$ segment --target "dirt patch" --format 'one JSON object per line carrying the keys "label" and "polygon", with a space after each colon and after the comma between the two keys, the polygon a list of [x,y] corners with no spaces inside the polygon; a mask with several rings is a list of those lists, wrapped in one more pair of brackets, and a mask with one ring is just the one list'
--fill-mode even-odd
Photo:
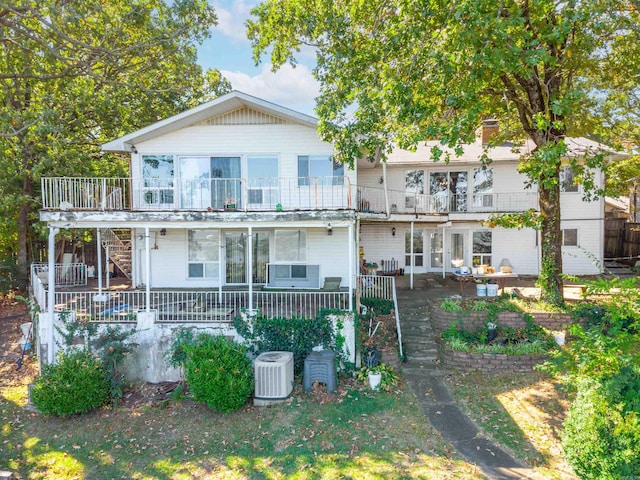
{"label": "dirt patch", "polygon": [[[0,297],[0,385],[7,386],[27,385],[38,373],[37,361],[30,351],[23,355],[20,344],[22,333],[20,324],[31,321],[26,305],[11,296]],[[18,369],[18,362],[22,358],[22,364]]]}

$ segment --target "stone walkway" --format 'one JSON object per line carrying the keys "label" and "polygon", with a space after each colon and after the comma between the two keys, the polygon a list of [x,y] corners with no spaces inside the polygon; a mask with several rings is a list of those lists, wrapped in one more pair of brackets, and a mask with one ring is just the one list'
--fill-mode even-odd
{"label": "stone walkway", "polygon": [[451,443],[466,460],[477,465],[489,479],[496,480],[525,479],[540,479],[544,478],[522,464],[492,442],[482,437],[477,427],[460,409],[450,394],[443,380],[445,372],[438,362],[436,341],[429,317],[428,298],[443,297],[456,293],[450,287],[439,290],[431,287],[426,292],[424,287],[414,289],[402,288],[397,290],[403,342],[407,362],[402,365],[403,372],[426,417],[445,440]]}

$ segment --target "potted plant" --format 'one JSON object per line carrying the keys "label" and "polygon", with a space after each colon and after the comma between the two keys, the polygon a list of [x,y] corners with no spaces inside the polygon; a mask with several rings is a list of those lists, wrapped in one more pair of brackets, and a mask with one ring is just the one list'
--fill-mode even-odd
{"label": "potted plant", "polygon": [[231,197],[227,197],[225,200],[224,205],[224,209],[227,210],[235,210],[236,208],[236,203],[235,199]]}
{"label": "potted plant", "polygon": [[368,384],[371,389],[378,390],[390,391],[393,386],[397,385],[397,375],[394,371],[392,366],[380,362],[378,365],[371,367],[363,366],[357,373],[357,378],[366,384]]}

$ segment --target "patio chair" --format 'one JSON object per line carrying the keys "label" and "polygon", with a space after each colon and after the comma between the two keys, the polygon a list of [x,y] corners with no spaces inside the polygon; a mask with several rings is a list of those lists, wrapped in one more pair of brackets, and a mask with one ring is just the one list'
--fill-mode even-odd
{"label": "patio chair", "polygon": [[320,289],[323,291],[340,291],[341,277],[325,277],[324,284],[322,288]]}

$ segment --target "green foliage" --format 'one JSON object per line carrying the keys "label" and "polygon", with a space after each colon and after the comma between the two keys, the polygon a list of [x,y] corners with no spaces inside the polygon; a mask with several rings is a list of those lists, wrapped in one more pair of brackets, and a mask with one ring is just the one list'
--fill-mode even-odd
{"label": "green foliage", "polygon": [[461,303],[454,299],[446,299],[441,302],[440,307],[441,310],[447,312],[462,312],[463,310],[462,306],[459,304]]}
{"label": "green foliage", "polygon": [[98,331],[98,324],[85,320],[79,320],[69,311],[59,312],[58,321],[54,328],[65,344],[61,345],[65,350],[71,349],[78,340],[83,346],[84,350],[91,353],[102,361],[103,367],[108,376],[110,388],[110,397],[115,407],[122,396],[122,388],[125,378],[123,360],[138,346],[129,338],[135,333],[135,329],[131,328],[126,329],[119,326],[107,326]]}
{"label": "green foliage", "polygon": [[314,347],[320,345],[327,349],[334,350],[338,361],[339,351],[336,342],[336,334],[331,323],[325,315],[314,319],[300,318],[269,318],[258,315],[254,317],[247,316],[245,320],[240,317],[234,319],[234,324],[238,332],[243,338],[248,346],[256,355],[266,351],[289,351],[294,353],[294,369],[297,374],[303,371],[305,357],[312,351]]}
{"label": "green foliage", "polygon": [[40,179],[44,176],[121,177],[129,169],[122,156],[100,151],[100,144],[118,137],[230,90],[230,85],[216,69],[205,73],[198,64],[194,45],[208,37],[216,19],[213,9],[203,0],[131,2],[127,0],[64,2],[49,0],[30,2],[20,0],[0,9],[3,20],[3,36],[12,40],[4,43],[0,59],[0,79],[4,100],[0,108],[0,189],[3,193],[3,201],[0,205],[0,262],[14,265],[10,275],[0,277],[11,284],[25,284],[28,262],[38,246],[46,237],[46,230],[38,226],[38,210],[40,203]]}
{"label": "green foliage", "polygon": [[393,310],[394,306],[393,301],[381,298],[375,297],[363,297],[359,300],[361,304],[367,307],[368,311],[372,312],[376,315],[388,315]]}
{"label": "green foliage", "polygon": [[462,328],[459,323],[453,323],[442,333],[442,337],[447,347],[453,350],[471,353],[483,353],[500,354],[516,356],[525,355],[543,355],[555,350],[557,346],[550,333],[540,326],[533,323],[530,318],[526,328],[518,329],[507,327],[496,327],[497,335],[495,339],[490,341],[489,333],[490,327],[494,326],[490,321],[482,328],[472,331],[468,331]]}
{"label": "green foliage", "polygon": [[119,326],[108,326],[92,339],[90,345],[92,350],[98,354],[109,379],[110,385],[110,396],[114,406],[117,406],[117,402],[123,396],[122,387],[125,381],[125,374],[123,364],[124,359],[138,346],[129,339],[135,333],[135,329],[124,329]]}
{"label": "green foliage", "polygon": [[193,343],[185,344],[184,349],[186,354],[185,373],[187,384],[195,400],[206,403],[209,407],[222,413],[228,413],[241,407],[245,404],[253,391],[254,383],[253,371],[251,361],[248,356],[247,348],[232,341],[222,336],[215,337],[208,334],[199,334]]}
{"label": "green foliage", "polygon": [[175,368],[183,368],[187,357],[185,349],[186,346],[194,343],[195,337],[193,329],[180,327],[173,331],[173,338],[170,350],[169,349],[166,353],[167,358],[170,365]]}
{"label": "green foliage", "polygon": [[[269,0],[257,5],[247,27],[256,60],[267,53],[275,69],[294,60],[302,45],[314,45],[317,63],[314,73],[321,86],[316,108],[321,136],[335,145],[337,160],[350,164],[377,151],[384,158],[393,148],[414,149],[425,140],[440,139],[431,151],[432,160],[446,162],[462,154],[483,119],[498,118],[502,132],[491,141],[480,160],[490,164],[490,146],[510,141],[521,156],[519,171],[527,177],[527,186],[538,186],[543,259],[541,284],[544,296],[552,303],[562,304],[559,168],[563,161],[571,164],[586,196],[602,194],[594,178],[598,168],[607,169],[602,152],[586,151],[577,156],[569,155],[565,136],[607,132],[610,122],[637,124],[637,81],[640,65],[637,44],[640,15],[632,0],[605,0],[601,2],[558,2],[543,0],[535,3],[458,1],[452,2],[404,2],[400,4],[371,1],[354,8],[349,2],[316,1],[312,9],[302,0]],[[525,140],[532,142],[533,148],[521,148]]]}
{"label": "green foliage", "polygon": [[585,378],[578,383],[578,394],[568,414],[564,427],[563,445],[566,457],[580,479],[615,480],[623,478],[635,478],[640,475],[640,386],[640,370],[625,368],[619,374],[604,381]]}
{"label": "green foliage", "polygon": [[356,372],[356,378],[368,385],[368,379],[369,373],[381,373],[381,378],[380,389],[388,392],[389,391],[398,384],[398,377],[391,365],[381,363],[377,365],[369,367],[363,367]]}
{"label": "green foliage", "polygon": [[100,361],[96,359],[87,351],[78,351],[69,353],[60,353],[55,364],[45,366],[41,375],[36,382],[32,390],[32,399],[34,404],[41,412],[61,416],[83,413],[104,405],[109,401],[109,379]]}

